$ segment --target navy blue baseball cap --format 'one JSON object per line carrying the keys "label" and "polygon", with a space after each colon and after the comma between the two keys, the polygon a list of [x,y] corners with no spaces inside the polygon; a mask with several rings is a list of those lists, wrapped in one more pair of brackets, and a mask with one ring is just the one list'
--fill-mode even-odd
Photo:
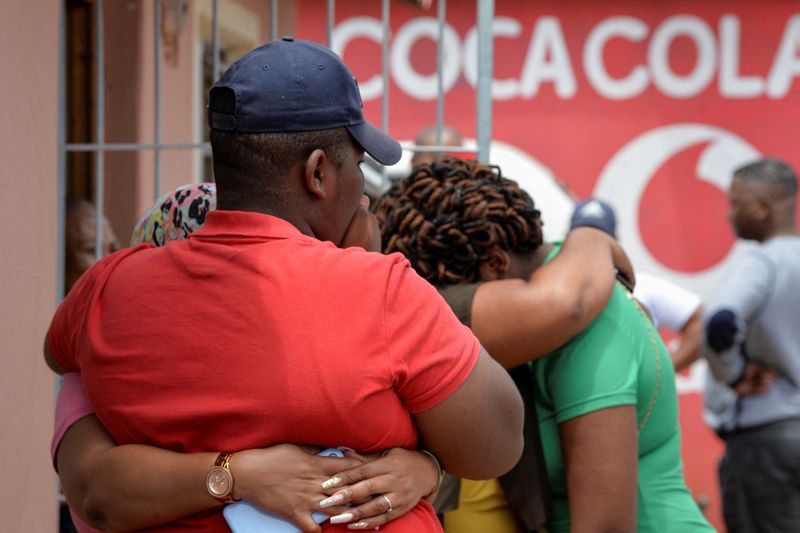
{"label": "navy blue baseball cap", "polygon": [[209,93],[208,122],[212,129],[241,133],[300,132],[345,127],[362,148],[381,164],[394,165],[401,158],[401,148],[398,142],[365,120],[363,114],[363,105],[356,80],[338,55],[320,44],[290,37],[285,38],[256,48],[235,62],[211,88]]}
{"label": "navy blue baseball cap", "polygon": [[573,213],[570,225],[570,230],[580,227],[587,226],[602,230],[616,238],[616,218],[615,213],[612,207],[604,201],[595,198],[591,198],[577,203]]}

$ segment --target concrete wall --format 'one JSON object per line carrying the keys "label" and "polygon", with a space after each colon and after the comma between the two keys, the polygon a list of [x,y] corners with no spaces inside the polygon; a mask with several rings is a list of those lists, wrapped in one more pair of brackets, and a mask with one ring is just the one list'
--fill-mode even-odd
{"label": "concrete wall", "polygon": [[0,219],[2,250],[0,257],[0,358],[3,368],[0,379],[0,447],[5,481],[0,484],[0,513],[3,531],[56,532],[56,481],[49,458],[49,443],[52,430],[54,378],[43,362],[42,347],[44,335],[55,306],[55,288],[57,188],[57,114],[59,1],[40,0],[36,2],[4,2],[0,22],[0,69],[3,73],[3,82],[0,86],[0,100],[3,104],[3,118],[0,124]]}

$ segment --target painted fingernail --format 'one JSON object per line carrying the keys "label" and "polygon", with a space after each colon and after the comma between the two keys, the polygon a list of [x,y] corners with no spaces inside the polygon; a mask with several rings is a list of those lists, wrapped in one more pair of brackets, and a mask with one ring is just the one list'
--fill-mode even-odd
{"label": "painted fingernail", "polygon": [[326,490],[328,489],[335,488],[341,485],[343,480],[339,477],[332,477],[325,481],[321,485],[322,489]]}
{"label": "painted fingernail", "polygon": [[348,529],[367,529],[369,526],[367,522],[362,521],[347,525]]}
{"label": "painted fingernail", "polygon": [[344,494],[339,493],[332,496],[321,501],[319,504],[321,508],[324,508],[339,504],[344,500]]}
{"label": "painted fingernail", "polygon": [[352,521],[354,517],[353,513],[347,512],[331,517],[330,522],[334,524],[338,524],[345,523]]}

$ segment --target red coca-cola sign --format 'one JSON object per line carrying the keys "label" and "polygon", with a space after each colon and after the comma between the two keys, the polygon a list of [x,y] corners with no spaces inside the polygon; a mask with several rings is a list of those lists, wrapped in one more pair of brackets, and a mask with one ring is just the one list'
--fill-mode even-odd
{"label": "red coca-cola sign", "polygon": [[[777,0],[710,2],[560,1],[518,2],[497,0],[494,24],[493,139],[520,151],[545,166],[579,198],[597,194],[616,207],[619,235],[639,269],[666,277],[705,296],[737,247],[725,217],[726,191],[734,168],[763,155],[778,156],[800,169],[800,144],[796,130],[800,120],[800,10],[796,3]],[[359,80],[368,119],[380,125],[382,96],[389,93],[389,131],[400,139],[413,139],[419,130],[434,123],[436,114],[436,4],[427,10],[402,2],[392,2],[389,47],[389,86],[384,88],[381,76],[381,2],[337,1],[333,48],[342,55]],[[477,76],[476,2],[450,0],[443,35],[444,62],[445,122],[469,136],[475,137],[475,88]],[[687,476],[696,495],[704,494],[712,501],[714,522],[719,525],[713,460],[720,447],[703,427],[698,395],[682,398]],[[325,2],[307,0],[299,2],[298,36],[321,41],[326,37]],[[699,375],[689,375],[679,384],[684,393],[700,391]],[[511,175],[523,182],[527,176]]]}

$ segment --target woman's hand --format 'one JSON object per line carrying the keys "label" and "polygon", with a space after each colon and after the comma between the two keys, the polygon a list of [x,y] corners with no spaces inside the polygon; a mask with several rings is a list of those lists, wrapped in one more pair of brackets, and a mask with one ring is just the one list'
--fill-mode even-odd
{"label": "woman's hand", "polygon": [[[233,498],[244,499],[273,514],[289,520],[299,527],[305,533],[316,533],[321,531],[320,526],[313,521],[311,513],[319,508],[319,502],[327,497],[331,491],[324,491],[321,484],[333,475],[343,471],[351,471],[363,463],[364,459],[356,456],[342,458],[332,457],[321,457],[314,454],[319,450],[302,448],[289,444],[281,444],[263,449],[255,449],[238,452],[231,458],[231,469],[235,479]],[[347,508],[333,507],[325,512],[343,513]]]}
{"label": "woman's hand", "polygon": [[[330,505],[354,504],[330,519],[332,523],[347,523],[349,529],[373,529],[403,515],[416,506],[420,499],[431,496],[439,486],[439,468],[432,458],[425,453],[398,448],[393,449],[359,466],[338,473],[326,482],[326,486],[336,491],[319,505],[327,512]],[[361,458],[358,454],[348,450],[346,457]]]}

